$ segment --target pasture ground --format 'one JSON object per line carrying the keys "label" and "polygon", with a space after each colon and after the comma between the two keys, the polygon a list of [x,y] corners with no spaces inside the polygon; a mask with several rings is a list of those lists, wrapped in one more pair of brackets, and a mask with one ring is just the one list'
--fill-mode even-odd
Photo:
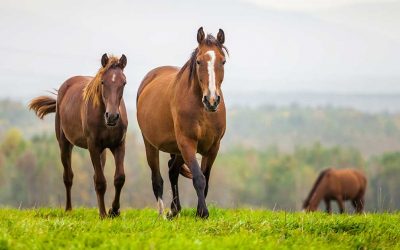
{"label": "pasture ground", "polygon": [[209,220],[195,219],[195,209],[184,209],[179,217],[171,221],[159,218],[155,209],[128,209],[122,210],[120,218],[100,220],[98,216],[97,209],[79,208],[67,213],[60,209],[53,209],[45,208],[26,210],[22,210],[3,208],[0,212],[0,249],[160,249],[303,249],[400,249],[400,213],[390,213],[355,215],[328,215],[322,212],[312,213],[290,213],[265,210],[235,209],[227,209],[211,208]]}

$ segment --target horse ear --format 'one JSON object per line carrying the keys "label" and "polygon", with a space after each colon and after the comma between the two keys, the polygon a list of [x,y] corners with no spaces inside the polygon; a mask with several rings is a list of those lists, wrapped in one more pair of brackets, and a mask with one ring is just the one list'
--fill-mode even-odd
{"label": "horse ear", "polygon": [[199,44],[204,40],[205,36],[205,34],[203,30],[203,27],[201,27],[198,29],[197,36],[197,40]]}
{"label": "horse ear", "polygon": [[101,63],[104,68],[107,64],[109,60],[109,59],[106,53],[104,54],[103,55],[101,59]]}
{"label": "horse ear", "polygon": [[223,30],[221,29],[219,29],[219,31],[217,35],[217,39],[220,44],[223,44],[225,41],[225,35]]}
{"label": "horse ear", "polygon": [[119,60],[119,66],[122,68],[120,69],[124,69],[127,64],[127,58],[123,53],[121,57]]}

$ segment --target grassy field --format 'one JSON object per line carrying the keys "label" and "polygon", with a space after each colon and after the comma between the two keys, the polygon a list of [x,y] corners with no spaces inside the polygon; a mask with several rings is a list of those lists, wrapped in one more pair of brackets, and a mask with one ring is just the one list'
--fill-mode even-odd
{"label": "grassy field", "polygon": [[211,208],[209,220],[195,219],[195,210],[191,209],[183,210],[179,218],[170,221],[159,218],[155,209],[133,210],[122,210],[120,218],[100,220],[96,209],[79,208],[67,214],[60,209],[42,208],[31,210],[0,209],[0,249],[86,249],[90,248],[109,249],[248,249],[365,249],[400,249],[400,213],[392,214],[340,215],[329,215],[322,213],[289,213],[264,210],[236,209],[238,210]]}

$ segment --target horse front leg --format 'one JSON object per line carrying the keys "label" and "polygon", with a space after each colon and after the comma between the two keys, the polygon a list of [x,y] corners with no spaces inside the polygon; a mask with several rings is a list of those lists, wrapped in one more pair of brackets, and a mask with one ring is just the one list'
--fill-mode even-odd
{"label": "horse front leg", "polygon": [[326,198],[324,199],[326,207],[326,212],[330,214],[332,213],[331,203],[329,198]]}
{"label": "horse front leg", "polygon": [[202,218],[208,218],[209,214],[206,204],[205,199],[205,193],[206,179],[200,168],[200,167],[196,159],[197,141],[186,137],[181,136],[178,140],[178,144],[184,160],[186,164],[190,169],[192,173],[193,179],[193,185],[196,191],[198,198],[197,212],[196,215]]}
{"label": "horse front leg", "polygon": [[204,175],[206,180],[206,184],[204,193],[205,197],[207,197],[209,185],[209,179],[211,170],[214,162],[218,153],[220,144],[219,141],[209,150],[209,151],[207,155],[202,157],[201,165],[201,169]]}
{"label": "horse front leg", "polygon": [[344,202],[342,196],[339,196],[337,197],[336,198],[339,208],[339,211],[341,214],[345,212],[345,207]]}
{"label": "horse front leg", "polygon": [[104,197],[106,190],[107,185],[103,170],[101,159],[101,155],[103,151],[104,150],[100,149],[94,145],[90,145],[89,148],[90,155],[91,159],[94,169],[95,174],[94,175],[94,183],[97,196],[99,212],[101,218],[107,217],[106,216],[106,212],[104,200]]}
{"label": "horse front leg", "polygon": [[113,156],[114,154],[115,164],[114,184],[115,190],[115,194],[112,206],[109,211],[109,216],[111,217],[115,217],[120,215],[120,197],[121,191],[125,181],[124,165],[125,147],[125,142],[123,142],[120,146],[112,150]]}

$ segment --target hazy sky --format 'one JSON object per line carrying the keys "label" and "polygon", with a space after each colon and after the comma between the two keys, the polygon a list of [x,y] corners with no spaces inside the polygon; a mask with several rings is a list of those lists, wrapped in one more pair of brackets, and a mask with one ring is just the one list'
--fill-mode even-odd
{"label": "hazy sky", "polygon": [[245,0],[243,1],[254,3],[267,8],[271,8],[279,10],[288,11],[317,11],[326,10],[338,7],[343,7],[351,5],[359,4],[374,3],[384,3],[397,2],[392,0]]}
{"label": "hazy sky", "polygon": [[225,30],[227,46],[231,55],[226,64],[226,76],[223,87],[224,92],[262,91],[271,92],[297,92],[368,93],[400,93],[400,1],[324,0],[298,0],[186,1],[125,1],[121,0],[107,1],[88,1],[2,0],[0,7],[0,52],[3,59],[0,63],[0,97],[11,97],[26,100],[49,89],[56,88],[67,78],[74,75],[92,75],[99,69],[101,56],[105,51],[117,55],[124,53],[129,57],[126,72],[128,80],[126,95],[133,103],[140,80],[152,68],[163,65],[183,65],[196,45],[196,30],[203,25],[205,30],[215,34],[220,27]]}

